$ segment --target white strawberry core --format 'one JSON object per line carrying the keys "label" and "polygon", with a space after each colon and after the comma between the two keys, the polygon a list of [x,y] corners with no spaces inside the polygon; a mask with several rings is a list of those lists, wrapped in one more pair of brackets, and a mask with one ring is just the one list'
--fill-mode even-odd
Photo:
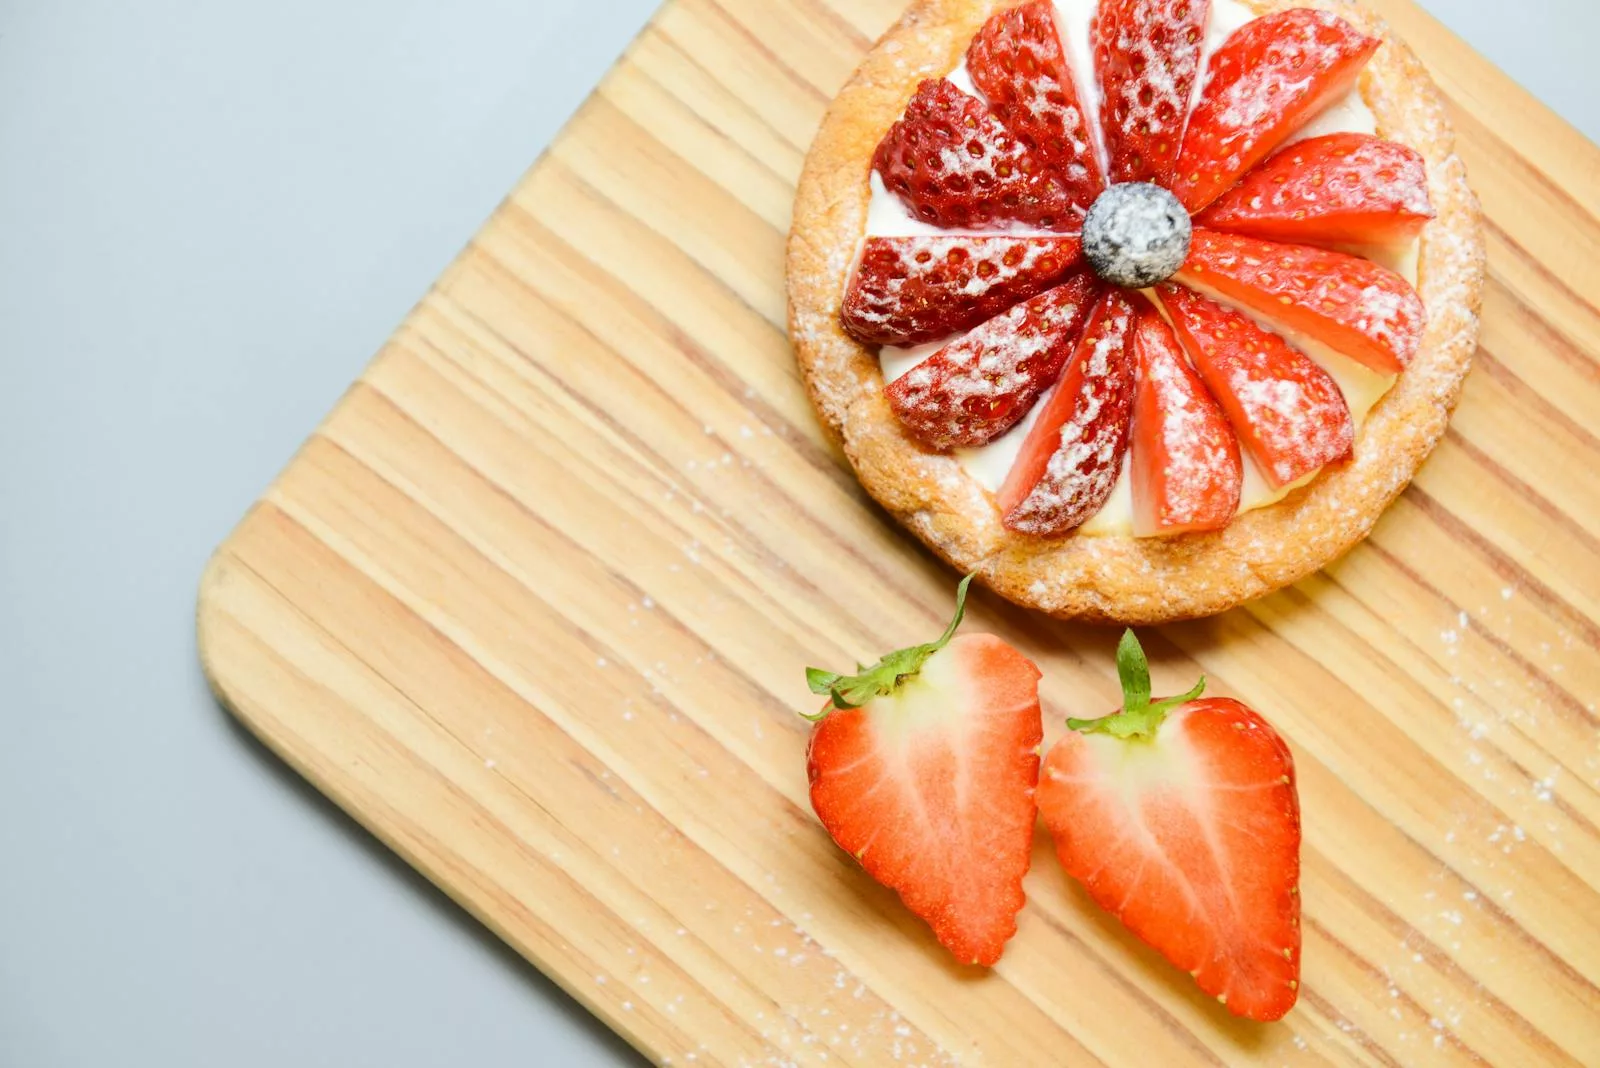
{"label": "white strawberry core", "polygon": [[[1380,375],[1325,345],[1269,322],[1215,293],[1191,284],[1198,293],[1250,317],[1320,364],[1333,377],[1344,396],[1356,429],[1397,378]],[[1094,73],[1090,29],[1099,0],[1054,0],[1066,54],[1100,159],[1106,158],[1100,121],[1100,94]],[[1030,428],[1051,397],[1047,390],[1013,429],[981,447],[955,449],[952,454],[969,475],[991,492],[998,490],[1013,465]],[[875,170],[871,174],[866,236],[945,235],[951,233],[915,218],[901,200],[887,190]],[[1286,144],[1336,132],[1377,133],[1376,119],[1357,87],[1330,105],[1286,139]],[[1200,60],[1201,75],[1195,82],[1193,99],[1198,99],[1211,56],[1233,32],[1259,16],[1239,0],[1211,0]],[[1134,527],[1130,464],[1123,463],[1119,479],[1102,510],[1077,530],[1082,535],[1132,535]],[[1271,505],[1316,476],[1315,471],[1290,486],[1275,489],[1246,454],[1239,513]],[[1419,276],[1420,238],[1393,246],[1346,249],[1400,273],[1415,287]],[[880,349],[880,368],[887,384],[952,341],[954,336],[911,348],[885,346]],[[967,73],[964,60],[945,76],[967,94],[983,99]],[[1013,223],[999,232],[1020,235],[1059,235]]]}

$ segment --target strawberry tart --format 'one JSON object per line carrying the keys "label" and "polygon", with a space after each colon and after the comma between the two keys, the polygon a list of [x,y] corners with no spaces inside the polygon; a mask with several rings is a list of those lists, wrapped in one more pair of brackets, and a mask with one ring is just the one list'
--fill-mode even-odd
{"label": "strawberry tart", "polygon": [[801,177],[787,257],[791,334],[812,401],[871,495],[944,558],[1016,602],[1063,617],[1140,624],[1209,615],[1275,590],[1325,565],[1365,536],[1441,436],[1474,350],[1484,262],[1480,218],[1435,87],[1412,54],[1365,8],[1335,0],[919,0],[874,49],[828,110]]}

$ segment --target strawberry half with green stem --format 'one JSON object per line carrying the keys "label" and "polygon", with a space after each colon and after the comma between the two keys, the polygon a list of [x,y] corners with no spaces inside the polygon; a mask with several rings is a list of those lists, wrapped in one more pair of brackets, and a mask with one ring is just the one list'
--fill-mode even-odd
{"label": "strawberry half with green stem", "polygon": [[1103,719],[1066,721],[1070,730],[1048,753],[1039,789],[1039,806],[1064,868],[1104,908],[1237,1015],[1264,1021],[1279,1019],[1293,1007],[1298,993],[1301,941],[1299,892],[1301,830],[1293,758],[1287,745],[1259,715],[1235,699],[1202,697],[1204,679],[1184,695],[1152,701],[1148,663],[1136,637],[1128,630],[1117,649],[1117,664],[1124,695],[1124,709]]}
{"label": "strawberry half with green stem", "polygon": [[1297,129],[1355,86],[1361,70],[1381,43],[1330,12],[1299,8],[1259,17],[1232,34],[1211,57],[1200,95],[1190,116],[1173,182],[1173,191],[1191,213],[1202,210],[1289,137]]}
{"label": "strawberry half with green stem", "polygon": [[1342,132],[1309,139],[1282,148],[1225,193],[1194,221],[1199,227],[1303,245],[1392,245],[1414,238],[1432,215],[1424,158],[1410,147],[1362,133]]}
{"label": "strawberry half with green stem", "polygon": [[808,668],[808,686],[830,700],[816,717],[807,755],[812,806],[834,841],[880,883],[896,891],[914,913],[929,923],[939,941],[962,963],[993,965],[1016,930],[1016,915],[1026,901],[1021,882],[1029,866],[1042,735],[1036,666],[1016,649],[994,635],[954,635],[963,617],[969,575],[958,587],[955,615],[938,641],[895,651],[850,677]]}

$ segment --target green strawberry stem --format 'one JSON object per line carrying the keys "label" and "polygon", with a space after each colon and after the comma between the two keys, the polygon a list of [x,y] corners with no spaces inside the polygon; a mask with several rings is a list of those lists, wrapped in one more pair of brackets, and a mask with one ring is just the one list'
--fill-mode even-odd
{"label": "green strawberry stem", "polygon": [[1152,702],[1148,660],[1133,631],[1129,629],[1124,632],[1117,649],[1117,669],[1124,697],[1123,709],[1119,712],[1099,719],[1067,719],[1067,727],[1083,733],[1105,733],[1121,739],[1152,739],[1171,709],[1199,697],[1205,688],[1204,675],[1188,693]]}
{"label": "green strawberry stem", "polygon": [[[808,684],[813,693],[831,696],[832,708],[843,709],[856,708],[877,697],[893,693],[901,683],[917,675],[928,658],[943,648],[953,637],[963,618],[966,595],[974,575],[970,574],[961,580],[957,588],[954,614],[944,633],[935,642],[908,647],[888,654],[870,667],[858,666],[856,675],[843,675],[809,667],[805,670]],[[826,715],[832,709],[824,708],[821,712],[804,717],[814,721]]]}

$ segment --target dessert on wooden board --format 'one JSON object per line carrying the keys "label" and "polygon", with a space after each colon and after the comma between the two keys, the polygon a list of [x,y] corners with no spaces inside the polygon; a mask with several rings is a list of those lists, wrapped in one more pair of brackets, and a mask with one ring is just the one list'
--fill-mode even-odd
{"label": "dessert on wooden board", "polygon": [[1484,254],[1477,210],[1435,88],[1410,52],[1362,7],[1333,0],[1058,0],[920,0],[877,45],[830,107],[802,172],[787,257],[791,332],[813,402],[870,493],[941,556],[1016,602],[1065,617],[1144,624],[1211,614],[1277,589],[1328,563],[1365,535],[1441,436],[1475,346]]}

